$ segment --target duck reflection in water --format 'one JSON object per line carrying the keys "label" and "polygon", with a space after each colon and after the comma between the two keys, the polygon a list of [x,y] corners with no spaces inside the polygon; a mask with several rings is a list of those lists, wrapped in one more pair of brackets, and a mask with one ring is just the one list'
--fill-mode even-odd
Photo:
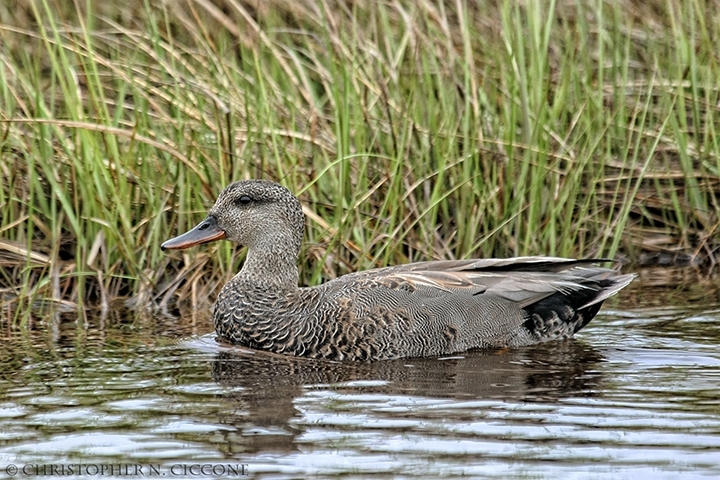
{"label": "duck reflection in water", "polygon": [[[235,405],[222,421],[246,431],[275,432],[271,435],[252,435],[236,438],[241,444],[237,448],[246,451],[265,451],[270,447],[285,450],[297,450],[295,439],[302,431],[294,426],[293,420],[303,416],[298,409],[298,399],[314,402],[312,391],[320,394],[319,403],[332,402],[332,396],[341,395],[349,402],[348,409],[352,409],[353,396],[358,396],[358,402],[362,402],[362,395],[372,395],[379,404],[389,405],[396,396],[462,400],[460,401],[491,400],[514,403],[529,402],[555,403],[567,397],[588,397],[599,390],[603,380],[598,365],[605,360],[597,350],[581,341],[572,341],[544,344],[510,350],[488,351],[472,351],[460,356],[445,359],[421,358],[368,363],[329,362],[282,356],[259,351],[244,352],[236,348],[219,353],[212,367],[213,379],[221,385],[232,388],[232,392],[224,394],[224,398]],[[413,411],[394,413],[393,418],[413,417]],[[364,412],[368,407],[357,407]]]}

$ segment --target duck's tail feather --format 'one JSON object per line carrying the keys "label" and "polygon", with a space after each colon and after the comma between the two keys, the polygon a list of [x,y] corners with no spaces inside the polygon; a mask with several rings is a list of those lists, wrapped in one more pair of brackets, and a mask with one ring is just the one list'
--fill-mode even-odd
{"label": "duck's tail feather", "polygon": [[637,275],[629,274],[611,276],[613,272],[609,272],[600,278],[596,277],[583,282],[583,288],[570,293],[558,292],[532,304],[524,308],[528,318],[523,325],[529,332],[540,340],[568,337],[582,329],[595,317],[604,301],[615,294],[630,283]]}

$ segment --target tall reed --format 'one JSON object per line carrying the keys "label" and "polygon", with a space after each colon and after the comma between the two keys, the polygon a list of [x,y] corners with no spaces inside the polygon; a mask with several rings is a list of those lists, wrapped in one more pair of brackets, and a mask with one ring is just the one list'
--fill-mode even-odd
{"label": "tall reed", "polygon": [[715,124],[719,102],[717,37],[720,19],[713,2],[524,2],[331,2],[195,0],[158,4],[130,1],[121,6],[92,2],[17,0],[18,8],[0,10],[0,172],[0,285],[5,303],[23,306],[44,298],[71,306],[96,302],[108,308],[113,298],[127,296],[135,306],[168,305],[172,299],[206,300],[237,270],[240,259],[228,243],[168,256],[159,250],[160,242],[199,221],[222,187],[235,179],[257,177],[279,180],[301,196],[309,212],[301,282],[312,284],[354,269],[425,259],[535,254],[639,258],[644,251],[673,251],[712,256],[718,249],[720,159]]}

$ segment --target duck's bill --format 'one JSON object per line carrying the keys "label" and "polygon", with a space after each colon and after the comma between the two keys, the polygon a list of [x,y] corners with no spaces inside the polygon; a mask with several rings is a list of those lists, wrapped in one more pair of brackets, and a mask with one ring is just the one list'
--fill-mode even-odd
{"label": "duck's bill", "polygon": [[215,218],[208,217],[191,230],[183,234],[166,241],[161,245],[161,249],[183,249],[202,244],[226,238],[225,232],[218,227]]}

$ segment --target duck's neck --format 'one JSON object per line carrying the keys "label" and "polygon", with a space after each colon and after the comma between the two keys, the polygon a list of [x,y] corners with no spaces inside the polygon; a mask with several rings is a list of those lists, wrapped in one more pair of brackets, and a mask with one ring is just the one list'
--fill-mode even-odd
{"label": "duck's neck", "polygon": [[289,239],[280,239],[276,237],[271,241],[261,242],[249,248],[244,265],[234,280],[242,282],[248,282],[257,288],[264,288],[268,291],[291,291],[298,288],[298,272],[297,263],[300,244]]}

